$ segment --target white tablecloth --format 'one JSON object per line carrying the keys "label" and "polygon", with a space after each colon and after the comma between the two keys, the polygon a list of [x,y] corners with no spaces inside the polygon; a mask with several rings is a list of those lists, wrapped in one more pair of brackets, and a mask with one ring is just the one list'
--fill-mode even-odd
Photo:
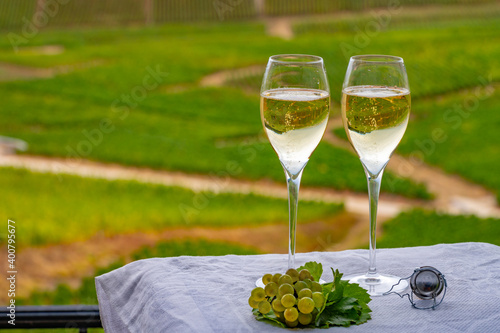
{"label": "white tablecloth", "polygon": [[[247,301],[256,279],[265,273],[285,272],[287,264],[287,255],[270,254],[266,255],[203,257],[186,256],[167,258],[156,258],[137,261],[96,278],[96,286],[103,326],[106,332],[174,332],[287,332],[283,329],[255,320]],[[433,266],[444,274],[448,284],[447,294],[442,304],[435,310],[419,310],[412,308],[408,299],[393,295],[373,298],[369,305],[373,311],[371,320],[364,324],[347,328],[336,327],[317,331],[353,332],[478,332],[482,333],[500,332],[500,247],[484,243],[460,243],[421,247],[377,250],[377,264],[379,271],[402,276],[410,276],[415,268],[426,265]],[[364,271],[368,264],[368,250],[350,250],[338,252],[297,253],[296,262],[298,266],[308,261],[322,262],[324,269],[323,280],[332,281],[331,266],[346,274]]]}

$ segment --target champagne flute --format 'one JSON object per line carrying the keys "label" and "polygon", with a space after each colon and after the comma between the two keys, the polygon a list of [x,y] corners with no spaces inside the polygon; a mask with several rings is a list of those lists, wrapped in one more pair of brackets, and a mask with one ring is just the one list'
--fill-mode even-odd
{"label": "champagne flute", "polygon": [[322,57],[307,55],[286,54],[270,56],[261,87],[261,119],[268,138],[279,159],[285,172],[288,191],[289,219],[289,229],[288,268],[295,268],[295,249],[298,197],[301,178],[304,169],[311,155],[323,137],[328,121],[330,106],[330,100],[329,87]]}
{"label": "champagne flute", "polygon": [[[374,296],[381,295],[390,290],[393,285],[397,284],[400,278],[395,276],[378,273],[376,267],[376,222],[377,210],[381,181],[384,170],[390,158],[403,136],[408,123],[411,104],[409,85],[403,59],[399,57],[380,55],[362,55],[351,57],[343,84],[341,109],[344,127],[350,142],[360,159],[365,172],[368,184],[370,225],[369,238],[369,267],[367,273],[344,277],[352,282],[356,283],[368,290],[369,294]],[[408,284],[404,280],[392,289],[397,292],[405,289]]]}

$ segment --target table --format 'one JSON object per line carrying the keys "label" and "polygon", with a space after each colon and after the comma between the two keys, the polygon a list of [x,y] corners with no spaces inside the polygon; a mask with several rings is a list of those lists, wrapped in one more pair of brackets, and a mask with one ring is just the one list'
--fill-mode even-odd
{"label": "table", "polygon": [[[257,278],[267,272],[273,273],[286,271],[287,255],[269,254],[265,255],[202,257],[185,256],[168,258],[154,258],[137,261],[95,278],[102,323],[106,332],[175,332],[287,332],[283,329],[255,320],[247,301]],[[444,274],[448,284],[447,294],[442,304],[435,310],[420,310],[412,308],[408,299],[393,295],[373,298],[369,305],[373,311],[371,320],[365,324],[348,328],[336,327],[317,332],[482,332],[500,332],[500,247],[485,243],[460,243],[456,244],[441,244],[433,246],[377,250],[377,266],[380,271],[401,276],[409,276],[417,266],[432,265]],[[297,254],[296,259],[298,266],[309,261],[322,262],[324,269],[323,280],[332,281],[331,267],[338,268],[342,273],[349,274],[364,271],[368,264],[368,250],[349,250],[340,252],[314,252]]]}

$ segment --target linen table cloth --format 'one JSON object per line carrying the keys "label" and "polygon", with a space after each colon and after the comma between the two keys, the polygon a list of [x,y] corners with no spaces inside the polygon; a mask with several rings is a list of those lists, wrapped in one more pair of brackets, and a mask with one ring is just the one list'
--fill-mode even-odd
{"label": "linen table cloth", "polygon": [[[248,299],[257,279],[266,273],[284,273],[287,268],[287,255],[276,254],[240,256],[235,255],[198,257],[188,256],[139,260],[96,278],[96,286],[102,322],[106,332],[174,332],[285,332],[285,329],[255,320],[248,303]],[[373,311],[371,320],[358,326],[317,329],[317,332],[449,332],[500,332],[500,247],[485,243],[458,243],[421,247],[386,249],[377,249],[377,267],[379,271],[404,277],[411,275],[416,267],[433,266],[443,273],[448,285],[447,292],[443,302],[434,310],[421,310],[413,308],[407,298],[392,295],[373,297],[369,305]],[[332,280],[331,266],[346,275],[365,271],[368,266],[368,250],[348,250],[339,252],[322,252],[300,253],[296,255],[297,267],[309,261],[317,261],[323,264],[323,280],[328,282]]]}

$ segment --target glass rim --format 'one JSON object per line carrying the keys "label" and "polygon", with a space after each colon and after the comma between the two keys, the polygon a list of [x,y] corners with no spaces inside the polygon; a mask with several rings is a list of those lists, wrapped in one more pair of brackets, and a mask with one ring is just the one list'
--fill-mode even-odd
{"label": "glass rim", "polygon": [[365,62],[382,63],[390,64],[391,63],[404,63],[403,58],[398,56],[387,55],[373,54],[369,54],[367,55],[356,55],[351,57],[351,61]]}
{"label": "glass rim", "polygon": [[[323,63],[323,58],[318,56],[305,54],[280,54],[278,55],[274,55],[269,57],[269,60],[276,63],[287,64],[314,64]],[[293,59],[297,59],[298,60],[293,60]],[[303,59],[304,60],[299,60],[299,59]]]}

